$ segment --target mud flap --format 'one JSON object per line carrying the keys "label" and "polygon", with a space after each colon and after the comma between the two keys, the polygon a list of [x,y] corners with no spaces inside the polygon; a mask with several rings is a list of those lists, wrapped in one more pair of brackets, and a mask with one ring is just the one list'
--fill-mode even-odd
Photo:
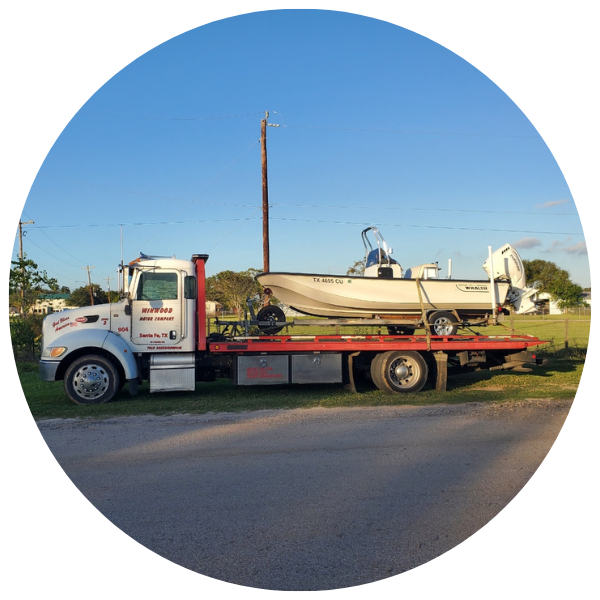
{"label": "mud flap", "polygon": [[433,355],[435,359],[435,392],[445,392],[447,388],[447,375],[448,355],[444,352],[434,352]]}

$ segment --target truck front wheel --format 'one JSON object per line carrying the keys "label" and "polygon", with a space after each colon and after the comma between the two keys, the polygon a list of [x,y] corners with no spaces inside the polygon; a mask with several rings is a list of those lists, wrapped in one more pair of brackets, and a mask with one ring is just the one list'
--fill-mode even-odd
{"label": "truck front wheel", "polygon": [[77,359],[67,368],[64,379],[65,392],[71,401],[77,404],[98,404],[110,401],[118,391],[120,386],[120,379],[118,371],[110,360],[98,355],[87,355]]}

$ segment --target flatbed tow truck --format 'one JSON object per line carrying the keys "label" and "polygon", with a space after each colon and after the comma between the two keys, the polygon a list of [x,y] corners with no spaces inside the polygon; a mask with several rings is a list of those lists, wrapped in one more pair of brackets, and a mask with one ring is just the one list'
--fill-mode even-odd
{"label": "flatbed tow truck", "polygon": [[[530,349],[548,343],[532,336],[512,335],[497,336],[416,334],[410,335],[361,334],[339,335],[268,335],[287,325],[259,316],[235,324],[217,321],[218,331],[207,332],[205,266],[208,256],[199,254],[188,260],[143,256],[123,268],[123,298],[115,303],[85,307],[48,315],[44,320],[40,374],[44,381],[63,380],[66,394],[76,404],[104,403],[111,400],[127,382],[131,395],[136,395],[140,382],[149,381],[150,392],[195,391],[197,382],[228,378],[238,385],[343,384],[356,392],[355,375],[363,371],[382,392],[419,392],[431,377],[437,391],[445,391],[449,364],[471,369],[531,371],[530,365],[542,363]],[[258,325],[259,335],[250,335],[251,325]]]}

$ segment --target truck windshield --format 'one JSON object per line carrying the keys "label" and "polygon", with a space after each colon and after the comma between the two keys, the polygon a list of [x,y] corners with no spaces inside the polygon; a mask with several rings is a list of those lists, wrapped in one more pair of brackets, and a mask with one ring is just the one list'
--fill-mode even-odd
{"label": "truck windshield", "polygon": [[176,300],[178,297],[177,273],[170,273],[142,272],[137,290],[136,299],[149,301],[156,300]]}

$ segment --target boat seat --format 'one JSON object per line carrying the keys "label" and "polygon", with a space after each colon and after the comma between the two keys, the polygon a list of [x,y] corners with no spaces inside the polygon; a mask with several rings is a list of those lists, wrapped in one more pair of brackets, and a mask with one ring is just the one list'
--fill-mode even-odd
{"label": "boat seat", "polygon": [[374,249],[368,253],[365,266],[367,268],[376,265],[385,263],[386,264],[398,264],[397,261],[390,257],[388,257],[384,251],[379,249]]}

